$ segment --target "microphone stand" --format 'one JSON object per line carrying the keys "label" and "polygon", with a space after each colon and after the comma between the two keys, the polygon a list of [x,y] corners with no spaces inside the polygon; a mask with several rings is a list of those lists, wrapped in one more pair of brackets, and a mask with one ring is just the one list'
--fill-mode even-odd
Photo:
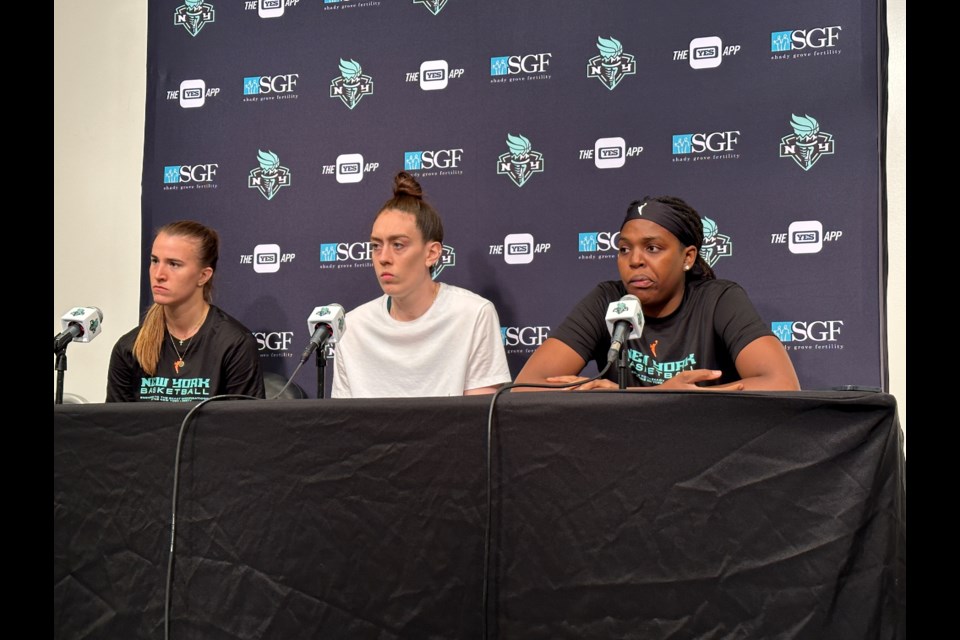
{"label": "microphone stand", "polygon": [[325,354],[326,350],[326,344],[316,350],[317,382],[317,399],[324,399],[325,395],[325,372],[326,358]]}
{"label": "microphone stand", "polygon": [[626,344],[624,344],[619,353],[618,368],[618,377],[619,389],[626,389],[626,380],[627,358],[627,351]]}
{"label": "microphone stand", "polygon": [[55,400],[55,404],[63,405],[64,374],[67,368],[66,347],[66,346],[59,350],[55,350],[56,360],[55,366],[57,373],[57,382]]}

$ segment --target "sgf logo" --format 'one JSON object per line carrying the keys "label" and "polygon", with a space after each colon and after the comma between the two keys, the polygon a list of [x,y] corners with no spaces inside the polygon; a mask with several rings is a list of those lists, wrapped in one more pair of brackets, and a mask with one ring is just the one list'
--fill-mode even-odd
{"label": "sgf logo", "polygon": [[597,45],[600,55],[590,58],[587,65],[587,78],[596,78],[610,90],[614,89],[625,76],[636,74],[635,56],[623,53],[622,44],[614,38],[608,38],[598,37]]}
{"label": "sgf logo", "polygon": [[320,263],[340,262],[359,263],[370,263],[372,253],[369,242],[358,242],[322,243],[320,246]]}
{"label": "sgf logo", "polygon": [[421,151],[409,151],[404,153],[404,169],[407,171],[415,171],[437,169],[453,169],[458,168],[463,154],[463,148],[450,149]]}
{"label": "sgf logo", "polygon": [[421,4],[434,15],[437,15],[446,5],[448,0],[413,0],[413,4]]}
{"label": "sgf logo", "polygon": [[717,225],[714,221],[704,216],[702,222],[704,237],[703,244],[700,251],[700,255],[707,263],[712,268],[720,258],[732,255],[732,242],[729,236],[719,233]]}
{"label": "sgf logo", "polygon": [[[490,75],[494,77],[503,76],[509,76],[521,74],[545,74],[553,54],[548,52],[508,56],[496,56],[490,58]],[[549,75],[543,77],[548,80]]]}
{"label": "sgf logo", "polygon": [[[550,326],[501,326],[501,339],[504,346],[508,348],[513,347],[535,347],[541,345],[548,336],[549,338]],[[517,349],[513,352],[522,352],[522,349]]]}
{"label": "sgf logo", "polygon": [[792,114],[791,124],[794,133],[781,138],[780,151],[780,158],[790,157],[805,171],[809,171],[823,155],[833,155],[835,148],[832,134],[821,132],[818,121],[808,115],[802,117]]}
{"label": "sgf logo", "polygon": [[603,252],[608,252],[612,250],[616,250],[619,237],[619,232],[586,232],[578,234],[578,252],[582,253]]}
{"label": "sgf logo", "polygon": [[257,342],[259,352],[267,351],[270,357],[292,357],[292,353],[284,353],[290,348],[294,333],[291,331],[258,331],[252,333]]}
{"label": "sgf logo", "polygon": [[522,135],[515,136],[508,133],[506,141],[509,151],[498,156],[497,173],[507,175],[518,187],[522,187],[531,176],[544,170],[544,163],[542,154],[532,150],[530,141]]}
{"label": "sgf logo", "polygon": [[195,37],[201,30],[206,23],[215,22],[215,11],[212,4],[201,0],[185,0],[184,4],[176,8],[174,14],[174,24],[179,25],[184,27],[190,35]]}
{"label": "sgf logo", "polygon": [[170,165],[164,166],[163,181],[165,185],[179,185],[176,187],[165,187],[165,189],[202,188],[215,188],[214,179],[218,169],[218,163],[207,163],[209,164],[185,165]]}
{"label": "sgf logo", "polygon": [[289,169],[280,165],[278,155],[270,151],[264,152],[258,149],[258,161],[260,166],[249,173],[248,180],[248,188],[255,188],[268,200],[272,199],[281,188],[291,186],[291,174]]}
{"label": "sgf logo", "polygon": [[832,320],[830,321],[776,321],[771,323],[771,330],[781,342],[805,342],[809,340],[813,342],[836,342],[844,322],[840,320]]}
{"label": "sgf logo", "polygon": [[794,51],[806,49],[819,49],[835,47],[842,27],[837,25],[835,26],[806,29],[801,29],[771,32],[771,52],[777,52]]}
{"label": "sgf logo", "polygon": [[340,99],[351,111],[363,97],[373,93],[373,82],[371,77],[362,73],[362,66],[354,60],[347,61],[340,59],[339,68],[341,75],[332,80],[330,88],[330,97]]}
{"label": "sgf logo", "polygon": [[740,130],[687,134],[673,134],[672,139],[672,155],[697,154],[708,152],[732,152],[739,141]]}
{"label": "sgf logo", "polygon": [[618,256],[617,247],[619,236],[618,230],[611,232],[582,232],[578,234],[578,260],[597,260],[614,259]]}
{"label": "sgf logo", "polygon": [[243,95],[248,96],[289,94],[294,92],[300,75],[294,72],[293,74],[281,74],[273,76],[249,76],[243,78]]}

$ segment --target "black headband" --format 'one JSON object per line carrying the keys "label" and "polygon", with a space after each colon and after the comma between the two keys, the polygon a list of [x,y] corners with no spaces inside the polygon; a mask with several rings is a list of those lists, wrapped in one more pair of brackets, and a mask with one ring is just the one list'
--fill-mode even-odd
{"label": "black headband", "polygon": [[633,202],[629,207],[626,215],[621,226],[621,230],[628,221],[646,219],[663,227],[676,236],[683,246],[695,246],[698,250],[701,248],[703,235],[702,222],[698,219],[699,230],[694,227],[691,220],[681,214],[670,205],[648,197],[642,200]]}

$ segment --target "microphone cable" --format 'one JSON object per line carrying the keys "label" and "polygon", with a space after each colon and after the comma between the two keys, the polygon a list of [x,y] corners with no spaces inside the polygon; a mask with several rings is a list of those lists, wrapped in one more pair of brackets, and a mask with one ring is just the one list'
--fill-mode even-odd
{"label": "microphone cable", "polygon": [[211,402],[231,399],[254,400],[263,400],[253,396],[238,394],[225,394],[211,397],[199,402],[190,410],[182,421],[177,441],[173,482],[171,516],[169,557],[167,567],[164,601],[164,640],[169,640],[170,612],[172,581],[175,552],[176,528],[176,520],[179,485],[179,475],[182,445],[186,429],[191,419],[202,407]]}
{"label": "microphone cable", "polygon": [[492,516],[493,501],[492,496],[492,458],[493,428],[496,402],[503,392],[518,388],[559,389],[565,389],[581,385],[602,378],[613,362],[608,362],[594,377],[576,382],[560,384],[534,383],[510,383],[497,390],[493,395],[489,408],[486,435],[486,455],[485,470],[486,492],[486,518],[483,537],[484,545],[484,552],[482,586],[482,603],[481,607],[482,621],[482,640],[488,640],[489,636],[488,620],[489,614],[489,601],[488,594],[491,570],[490,565],[491,560]]}
{"label": "microphone cable", "polygon": [[[178,436],[175,460],[172,496],[170,546],[165,587],[164,606],[164,640],[169,640],[169,619],[171,599],[172,581],[175,554],[176,520],[179,486],[179,475],[183,440],[188,424],[198,410],[209,402],[233,399],[248,400],[264,400],[253,396],[238,394],[224,394],[205,399],[196,404],[183,419]],[[302,367],[305,362],[301,362],[295,369],[281,390],[266,400],[276,400],[284,393]]]}
{"label": "microphone cable", "polygon": [[305,360],[299,363],[282,388],[274,395],[266,399],[269,400],[275,400],[280,398],[292,383],[297,374],[300,370],[306,361]]}

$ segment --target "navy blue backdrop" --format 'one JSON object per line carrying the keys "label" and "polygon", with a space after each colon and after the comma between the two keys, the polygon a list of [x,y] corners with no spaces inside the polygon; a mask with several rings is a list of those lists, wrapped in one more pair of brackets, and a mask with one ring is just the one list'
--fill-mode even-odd
{"label": "navy blue backdrop", "polygon": [[[760,2],[531,0],[525,2],[449,0],[266,0],[244,1],[150,0],[146,120],[142,193],[144,256],[158,225],[188,217],[216,227],[223,239],[214,300],[258,335],[264,369],[290,376],[308,339],[306,318],[317,305],[337,302],[350,309],[380,294],[366,246],[374,214],[391,194],[392,176],[403,168],[416,175],[446,225],[444,267],[437,278],[475,291],[497,304],[512,374],[596,281],[616,279],[615,235],[628,203],[645,195],[678,195],[706,218],[704,256],[720,277],[740,282],[792,356],[804,389],[856,384],[886,388],[883,134],[885,126],[885,6],[877,1]],[[314,395],[317,370],[311,365],[295,380]],[[145,259],[141,303],[151,302]]]}

